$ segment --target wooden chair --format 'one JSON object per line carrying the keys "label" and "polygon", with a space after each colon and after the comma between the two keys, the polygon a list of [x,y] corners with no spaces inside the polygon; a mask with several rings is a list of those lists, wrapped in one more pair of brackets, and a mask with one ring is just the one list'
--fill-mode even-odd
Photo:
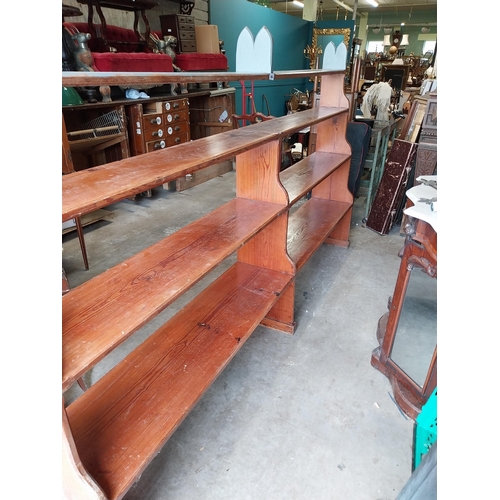
{"label": "wooden chair", "polygon": [[[65,121],[63,115],[62,120],[62,173],[63,175],[74,172],[74,168],[71,153],[67,136],[66,129]],[[82,222],[80,217],[75,217],[75,222],[81,250],[85,268],[87,271],[89,268],[89,266],[84,237],[83,230]]]}
{"label": "wooden chair", "polygon": [[[245,126],[254,124],[273,119],[275,117],[271,115],[265,115],[260,112],[255,112],[251,114],[232,115],[233,124],[233,128],[237,129],[240,128],[240,123],[241,121],[241,126]],[[281,167],[281,172],[290,166],[295,163],[291,147],[290,149],[284,141],[283,145]]]}

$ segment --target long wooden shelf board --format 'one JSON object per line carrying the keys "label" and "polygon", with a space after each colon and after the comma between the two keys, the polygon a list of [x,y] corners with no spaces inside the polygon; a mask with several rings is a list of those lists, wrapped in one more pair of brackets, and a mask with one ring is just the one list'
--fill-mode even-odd
{"label": "long wooden shelf board", "polygon": [[349,160],[351,155],[345,154],[316,152],[289,167],[279,174],[281,182],[287,191],[289,196],[290,204],[293,204],[300,199],[309,191],[345,162]]}
{"label": "long wooden shelf board", "polygon": [[236,155],[273,140],[279,140],[301,129],[346,112],[346,108],[317,107],[313,109],[277,118],[235,130],[231,130],[196,140],[196,149],[191,142],[105,164],[62,176],[62,222],[68,220],[163,184],[217,163],[232,159]]}
{"label": "long wooden shelf board", "polygon": [[292,280],[293,276],[237,262],[211,285],[67,408],[68,417],[80,458],[87,470],[103,489],[109,499],[120,499],[159,451],[167,440],[244,343]]}
{"label": "long wooden shelf board", "polygon": [[62,385],[63,391],[114,348],[161,311],[241,246],[285,210],[285,206],[251,200],[235,198],[223,206],[101,274],[73,289],[62,297]]}
{"label": "long wooden shelf board", "polygon": [[348,212],[352,205],[346,202],[341,202],[316,198],[311,198],[295,211],[289,218],[288,237],[287,245],[288,253],[298,270],[304,265],[317,248],[321,245],[337,224],[344,216]]}
{"label": "long wooden shelf board", "polygon": [[333,74],[343,73],[343,71],[335,70],[319,70],[286,70],[267,73],[217,72],[86,72],[74,71],[62,72],[62,85],[72,87],[86,86],[121,85],[137,85],[154,84],[161,85],[171,83],[195,83],[218,82],[237,82],[245,80],[265,80],[299,78],[310,78]]}
{"label": "long wooden shelf board", "polygon": [[124,133],[120,131],[120,133],[105,135],[107,136],[96,137],[85,139],[78,139],[69,141],[69,145],[72,152],[84,151],[96,146],[100,145],[118,138],[125,139],[126,137]]}

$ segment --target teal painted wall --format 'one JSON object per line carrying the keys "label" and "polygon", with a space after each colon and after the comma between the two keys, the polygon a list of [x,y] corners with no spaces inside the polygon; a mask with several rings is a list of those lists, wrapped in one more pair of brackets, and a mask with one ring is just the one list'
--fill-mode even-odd
{"label": "teal painted wall", "polygon": [[[312,22],[278,12],[244,0],[210,0],[209,7],[209,23],[218,26],[219,39],[224,40],[224,48],[228,59],[229,71],[235,71],[236,46],[238,37],[244,28],[248,27],[255,37],[263,26],[267,27],[273,38],[273,47],[272,70],[293,70],[309,68],[309,61],[304,55],[304,48],[312,41]],[[313,84],[307,79],[264,81],[254,81],[254,99],[256,110],[268,114],[279,116],[286,114],[286,101],[295,88],[301,91],[312,90]],[[242,99],[242,87],[240,82],[230,82],[230,85],[236,88],[236,113],[241,115],[243,106]],[[318,22],[318,27],[340,27],[353,26],[351,21],[333,21]],[[246,111],[250,113],[250,100],[246,98]],[[245,82],[246,92],[250,92],[250,82]]]}
{"label": "teal painted wall", "polygon": [[[228,59],[229,71],[235,71],[236,46],[238,37],[244,28],[248,27],[255,37],[263,26],[267,27],[273,38],[273,47],[272,70],[308,69],[308,60],[303,56],[303,51],[306,45],[304,41],[309,39],[309,22],[254,4],[245,0],[210,0],[209,9],[209,23],[217,25],[220,40],[224,40],[224,48]],[[264,113],[282,117],[286,112],[285,102],[294,87],[304,92],[307,84],[305,79],[292,80],[258,81],[254,82],[254,99],[256,110]],[[230,85],[236,88],[236,114],[242,114],[242,88],[240,82],[230,82]],[[246,82],[246,93],[250,92],[250,82]],[[250,101],[246,99],[247,112],[250,112]]]}

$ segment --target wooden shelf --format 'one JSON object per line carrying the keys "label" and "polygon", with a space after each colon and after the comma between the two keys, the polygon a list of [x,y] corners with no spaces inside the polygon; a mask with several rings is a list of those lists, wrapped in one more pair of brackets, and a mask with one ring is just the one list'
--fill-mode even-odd
{"label": "wooden shelf", "polygon": [[195,284],[219,263],[230,255],[283,211],[284,207],[274,204],[236,198],[214,211],[148,248],[70,291],[62,299],[63,310],[62,390],[66,390],[81,376],[112,350],[184,292]]}
{"label": "wooden shelf", "polygon": [[345,154],[316,152],[311,155],[299,161],[280,173],[280,180],[288,193],[290,206],[292,205],[304,196],[314,187],[322,181],[345,162],[350,162],[350,155]]}
{"label": "wooden shelf", "polygon": [[[63,391],[129,336],[144,325],[233,253],[238,261],[70,405],[63,412],[64,485],[71,493],[66,498],[121,499],[203,394],[259,324],[288,333],[294,333],[295,276],[322,242],[348,246],[353,197],[348,188],[351,150],[346,138],[349,104],[344,94],[344,71],[306,71],[273,73],[275,79],[321,75],[322,89],[319,107],[178,145],[63,176],[62,222],[88,213],[122,199],[236,157],[236,198],[63,296]],[[315,139],[315,153],[280,173],[283,138],[310,126]],[[96,77],[78,75],[68,79],[81,85],[124,83],[131,84],[145,75],[100,74]],[[221,80],[268,79],[270,75],[217,74]],[[172,80],[172,75],[147,75],[147,82]],[[291,213],[292,206],[311,191],[312,197]],[[175,81],[189,81],[189,73],[175,73]],[[196,81],[219,81],[211,76],[196,74]]]}
{"label": "wooden shelf", "polygon": [[76,172],[63,176],[62,181],[63,204],[62,213],[62,221],[68,220],[177,179],[216,163],[231,160],[234,156],[263,144],[282,139],[305,127],[345,113],[344,108],[316,108],[253,125],[250,133],[247,127],[196,140],[196,149],[190,142],[147,153],[147,163],[141,155]]}
{"label": "wooden shelf", "polygon": [[175,73],[149,72],[120,73],[114,72],[92,72],[66,71],[62,72],[62,85],[68,87],[115,85],[127,85],[131,86],[155,84],[160,85],[172,83],[196,83],[219,82],[238,82],[244,80],[260,81],[274,79],[309,78],[320,77],[340,73],[339,71],[325,70],[300,70],[278,71],[270,73],[214,72],[179,72]]}
{"label": "wooden shelf", "polygon": [[116,139],[123,140],[124,134],[122,133],[118,133],[116,134],[110,134],[106,136],[84,139],[70,140],[69,143],[70,148],[73,152],[90,150],[95,147],[103,144],[105,148],[107,143],[111,144],[115,143]]}
{"label": "wooden shelf", "polygon": [[338,223],[351,208],[352,205],[348,203],[314,198],[311,198],[294,212],[290,217],[289,228],[289,237],[287,243],[288,252],[292,260],[295,264],[298,270],[303,266],[315,251],[326,239]]}
{"label": "wooden shelf", "polygon": [[201,396],[217,377],[241,347],[292,279],[291,275],[243,264],[237,263],[162,327],[152,335],[112,370],[66,409],[76,445],[80,453],[80,458],[87,470],[101,486],[109,499],[120,498],[157,454],[167,439],[180,424]]}

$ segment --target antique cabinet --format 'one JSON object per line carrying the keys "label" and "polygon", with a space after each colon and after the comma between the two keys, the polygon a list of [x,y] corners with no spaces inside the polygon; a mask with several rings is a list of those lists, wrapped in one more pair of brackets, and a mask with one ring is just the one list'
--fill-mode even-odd
{"label": "antique cabinet", "polygon": [[170,100],[148,101],[127,106],[128,123],[131,148],[131,153],[134,156],[190,141],[189,108],[189,102],[187,98]]}
{"label": "antique cabinet", "polygon": [[70,106],[63,106],[62,111],[66,136],[71,154],[74,170],[78,171],[129,157],[130,153],[124,105],[115,103],[94,103]]}
{"label": "antique cabinet", "polygon": [[195,26],[194,17],[180,14],[159,15],[162,34],[164,36],[170,35],[177,38],[177,46],[176,53],[197,52]]}

